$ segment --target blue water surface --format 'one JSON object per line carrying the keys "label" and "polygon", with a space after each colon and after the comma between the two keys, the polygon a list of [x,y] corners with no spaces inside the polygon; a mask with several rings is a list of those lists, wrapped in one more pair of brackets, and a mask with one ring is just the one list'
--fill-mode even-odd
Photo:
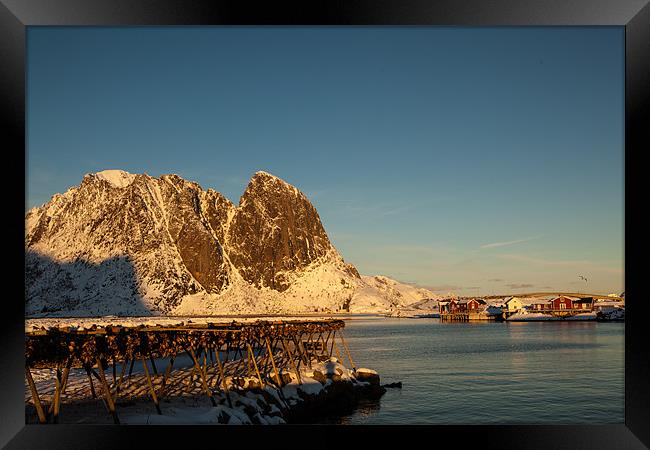
{"label": "blue water surface", "polygon": [[364,319],[347,321],[344,334],[356,366],[372,368],[379,372],[382,384],[399,381],[403,383],[403,389],[391,389],[378,401],[363,404],[352,414],[335,421],[345,424],[624,424],[624,323],[579,322],[479,323],[442,323],[437,319]]}

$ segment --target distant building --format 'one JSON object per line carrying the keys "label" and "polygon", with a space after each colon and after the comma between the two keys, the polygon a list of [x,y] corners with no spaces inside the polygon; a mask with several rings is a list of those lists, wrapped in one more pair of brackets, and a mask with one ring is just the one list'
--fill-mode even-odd
{"label": "distant building", "polygon": [[523,306],[519,298],[515,297],[510,297],[505,300],[504,305],[504,309],[509,312],[520,311],[523,307]]}
{"label": "distant building", "polygon": [[573,309],[573,301],[571,298],[564,296],[559,296],[549,301],[550,307],[549,309],[556,310],[569,309]]}
{"label": "distant building", "polygon": [[574,300],[572,305],[573,309],[578,309],[592,311],[594,306],[594,298],[592,297],[584,297],[586,298],[582,298],[575,300]]}
{"label": "distant building", "polygon": [[458,302],[458,307],[459,311],[465,312],[466,311],[476,311],[478,310],[480,306],[479,302],[475,299],[463,299]]}
{"label": "distant building", "polygon": [[586,310],[591,311],[593,310],[594,300],[592,297],[578,298],[572,298],[564,296],[560,296],[550,300],[546,303],[539,303],[533,304],[531,309],[537,311],[551,311],[574,310]]}

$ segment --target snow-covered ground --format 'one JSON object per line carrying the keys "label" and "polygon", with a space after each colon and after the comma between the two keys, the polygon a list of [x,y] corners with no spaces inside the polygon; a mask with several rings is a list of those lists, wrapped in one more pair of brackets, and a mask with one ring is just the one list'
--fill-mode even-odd
{"label": "snow-covered ground", "polygon": [[511,316],[506,320],[511,321],[575,321],[596,320],[596,313],[582,313],[567,317],[563,318],[554,316],[548,314],[540,313],[535,313],[521,312]]}
{"label": "snow-covered ground", "polygon": [[334,313],[373,314],[389,314],[399,309],[413,307],[417,309],[428,308],[441,297],[431,291],[394,280],[384,276],[363,276],[359,279],[352,277],[341,268],[331,264],[315,264],[302,273],[286,291],[282,292],[267,288],[258,289],[242,280],[237,279],[221,294],[198,294],[185,296],[179,306],[173,311],[173,315],[234,314],[286,314],[323,312]]}
{"label": "snow-covered ground", "polygon": [[230,316],[226,317],[222,316],[185,317],[163,316],[124,317],[112,316],[93,317],[43,318],[25,319],[25,331],[29,332],[38,329],[60,328],[69,327],[81,330],[90,328],[94,325],[99,327],[112,326],[134,327],[143,326],[180,326],[194,324],[228,324],[234,321],[241,323],[252,323],[258,321],[280,321],[311,320],[315,321],[333,319],[349,319],[350,315],[342,315],[338,316],[328,315],[286,316]]}

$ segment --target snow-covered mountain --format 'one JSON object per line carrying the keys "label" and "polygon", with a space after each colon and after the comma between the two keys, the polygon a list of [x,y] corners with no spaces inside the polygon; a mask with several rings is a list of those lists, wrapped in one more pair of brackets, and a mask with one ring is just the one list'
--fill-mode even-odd
{"label": "snow-covered mountain", "polygon": [[316,210],[301,191],[271,174],[259,171],[253,175],[237,206],[219,193],[173,175],[164,175],[159,178],[116,170],[85,175],[80,185],[56,195],[46,204],[27,213],[25,234],[26,266],[26,314],[30,316],[47,314],[80,316],[101,315],[292,313],[349,311],[354,312],[385,312],[435,296],[432,292],[400,283],[385,277],[361,277],[354,266],[345,262],[328,238]]}

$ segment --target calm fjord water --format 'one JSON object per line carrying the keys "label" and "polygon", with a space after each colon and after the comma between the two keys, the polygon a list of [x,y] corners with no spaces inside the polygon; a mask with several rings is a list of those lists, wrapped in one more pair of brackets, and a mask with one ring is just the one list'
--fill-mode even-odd
{"label": "calm fjord water", "polygon": [[345,337],[357,367],[367,367],[379,371],[382,384],[403,381],[403,389],[391,389],[377,402],[362,405],[356,412],[335,422],[347,424],[610,424],[624,422],[624,323],[576,322],[482,323],[442,323],[437,319],[363,319],[346,321]]}

